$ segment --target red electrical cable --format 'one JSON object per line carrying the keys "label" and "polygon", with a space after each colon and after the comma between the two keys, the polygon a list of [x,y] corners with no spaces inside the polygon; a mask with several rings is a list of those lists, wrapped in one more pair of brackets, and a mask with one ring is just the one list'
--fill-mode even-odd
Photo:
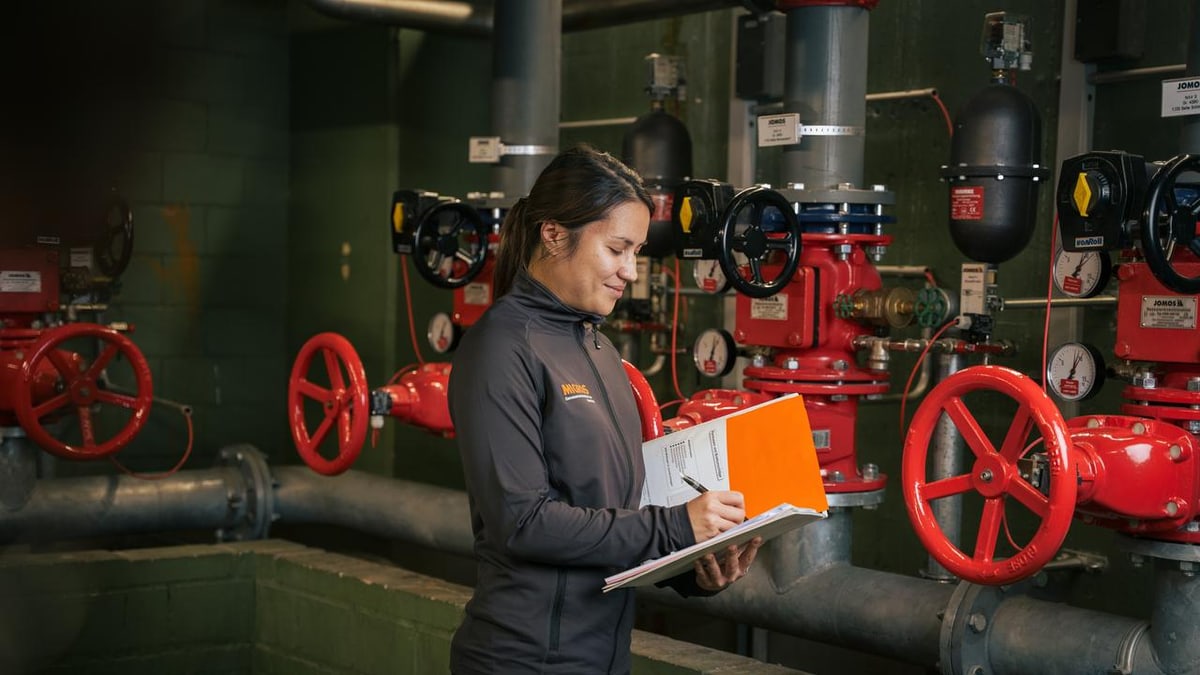
{"label": "red electrical cable", "polygon": [[415,356],[419,364],[424,364],[425,362],[421,354],[416,335],[413,314],[413,306],[411,294],[411,289],[406,260],[403,260],[401,265],[408,322],[410,335]]}
{"label": "red electrical cable", "polygon": [[1049,269],[1047,285],[1046,306],[1043,330],[1043,341],[1041,350],[1042,364],[1040,377],[1043,391],[1047,391],[1048,381],[1047,372],[1048,362],[1048,337],[1052,304],[1053,277],[1054,271],[1054,252],[1057,235],[1057,214],[1053,220],[1050,242],[1050,254]]}
{"label": "red electrical cable", "polygon": [[671,373],[675,396],[679,399],[687,399],[682,393],[678,382],[677,359],[677,339],[679,310],[681,290],[680,282],[679,278],[680,274],[679,259],[675,257],[674,264],[674,303],[671,338]]}
{"label": "red electrical cable", "polygon": [[952,119],[947,107],[937,94],[935,91],[930,94],[931,97],[941,110],[947,126],[948,134],[952,139],[953,136],[953,124]]}
{"label": "red electrical cable", "polygon": [[180,470],[190,456],[194,443],[194,432],[190,411],[181,411],[185,419],[187,431],[187,445],[182,456],[174,466],[165,472],[155,473],[140,473],[129,469],[119,462],[114,455],[109,455],[109,461],[120,471],[132,477],[144,480],[156,480],[166,478]]}
{"label": "red electrical cable", "polygon": [[905,429],[905,418],[906,400],[914,377],[922,362],[926,356],[929,350],[936,341],[947,329],[956,324],[956,319],[952,319],[937,330],[929,339],[914,365],[906,382],[900,401],[900,422],[899,426],[902,436]]}

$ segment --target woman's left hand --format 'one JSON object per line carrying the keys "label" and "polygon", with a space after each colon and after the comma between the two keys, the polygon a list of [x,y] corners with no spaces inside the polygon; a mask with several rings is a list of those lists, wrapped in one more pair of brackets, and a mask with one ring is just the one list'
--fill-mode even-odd
{"label": "woman's left hand", "polygon": [[730,545],[719,559],[717,554],[709,554],[699,559],[694,563],[698,587],[708,591],[718,591],[722,590],[745,575],[756,556],[757,552],[763,541],[761,537],[756,537],[740,546]]}

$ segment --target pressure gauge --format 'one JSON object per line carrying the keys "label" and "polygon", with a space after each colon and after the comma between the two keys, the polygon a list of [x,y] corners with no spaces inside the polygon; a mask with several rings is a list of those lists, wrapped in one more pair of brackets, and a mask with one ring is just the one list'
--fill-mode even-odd
{"label": "pressure gauge", "polygon": [[718,260],[701,260],[694,261],[693,268],[693,277],[698,288],[703,291],[710,294],[722,294],[730,288],[730,284],[720,265]]}
{"label": "pressure gauge", "polygon": [[1058,347],[1050,354],[1046,374],[1051,389],[1058,398],[1068,401],[1080,401],[1088,399],[1097,393],[1104,379],[1105,365],[1099,350],[1090,345],[1076,342],[1067,342]]}
{"label": "pressure gauge", "polygon": [[1076,252],[1059,250],[1054,258],[1053,279],[1056,288],[1065,295],[1083,298],[1094,296],[1104,289],[1111,276],[1111,261],[1106,251],[1082,251]]}
{"label": "pressure gauge", "polygon": [[720,329],[707,329],[700,334],[693,345],[693,360],[697,369],[701,374],[711,377],[723,377],[732,371],[736,358],[736,346],[733,338],[727,331]]}
{"label": "pressure gauge", "polygon": [[460,327],[454,324],[449,314],[442,311],[433,315],[428,326],[427,339],[432,349],[439,354],[444,354],[450,352],[456,347],[461,334]]}

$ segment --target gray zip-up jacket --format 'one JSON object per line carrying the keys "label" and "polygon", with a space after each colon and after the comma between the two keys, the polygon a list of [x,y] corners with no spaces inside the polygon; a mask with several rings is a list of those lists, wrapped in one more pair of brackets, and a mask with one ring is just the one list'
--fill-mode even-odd
{"label": "gray zip-up jacket", "polygon": [[[484,673],[629,673],[635,592],[625,589],[601,593],[604,577],[695,543],[685,506],[638,508],[644,478],[639,417],[630,385],[615,347],[597,328],[602,318],[568,308],[540,283],[519,274],[511,292],[499,299],[465,335],[455,355],[449,383],[449,399],[469,497],[478,574],[474,594],[452,642],[451,671],[457,675]],[[690,571],[670,583],[683,594],[703,594]]]}

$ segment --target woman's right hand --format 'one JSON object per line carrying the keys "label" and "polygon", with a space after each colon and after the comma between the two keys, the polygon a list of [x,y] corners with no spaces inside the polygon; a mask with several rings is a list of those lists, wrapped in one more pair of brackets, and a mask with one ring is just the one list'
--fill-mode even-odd
{"label": "woman's right hand", "polygon": [[697,544],[707,540],[743,522],[745,518],[744,501],[742,493],[734,491],[709,491],[687,502],[687,510]]}

